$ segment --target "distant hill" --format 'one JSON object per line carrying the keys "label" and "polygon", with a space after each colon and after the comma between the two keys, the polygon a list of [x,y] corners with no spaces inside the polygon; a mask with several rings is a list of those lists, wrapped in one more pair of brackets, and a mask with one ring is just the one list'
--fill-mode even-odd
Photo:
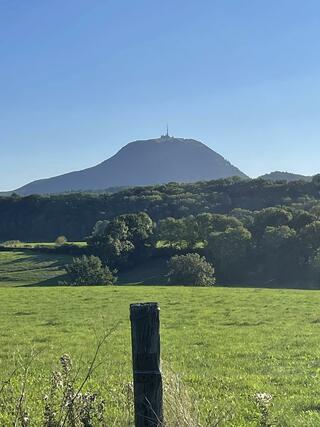
{"label": "distant hill", "polygon": [[312,178],[312,176],[307,176],[286,172],[279,171],[275,171],[261,176],[259,178],[272,181],[284,181],[289,182],[303,180],[301,181],[311,182]]}
{"label": "distant hill", "polygon": [[117,154],[94,167],[69,173],[51,178],[37,180],[14,191],[21,195],[61,193],[75,191],[90,191],[101,190],[113,187],[120,187],[159,184],[171,182],[194,182],[202,180],[209,180],[236,176],[247,178],[247,176],[220,155],[201,142],[191,139],[176,138],[166,135],[156,139],[134,141],[123,147]]}

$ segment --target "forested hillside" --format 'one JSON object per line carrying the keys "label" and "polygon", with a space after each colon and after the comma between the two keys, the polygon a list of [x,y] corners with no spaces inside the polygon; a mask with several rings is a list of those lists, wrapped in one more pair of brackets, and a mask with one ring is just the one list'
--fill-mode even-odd
{"label": "forested hillside", "polygon": [[126,213],[147,212],[154,221],[169,217],[180,218],[206,212],[226,214],[237,208],[246,209],[252,211],[260,210],[267,207],[283,205],[308,210],[320,206],[320,187],[318,175],[310,183],[301,181],[291,182],[271,182],[259,179],[255,180],[242,180],[238,178],[233,178],[189,184],[169,183],[171,184],[145,187],[136,187],[113,194],[75,193],[52,196],[35,196],[21,197],[16,195],[0,198],[0,241],[15,239],[25,241],[54,241],[58,235],[65,235],[70,240],[82,240],[91,233],[92,228],[97,221],[108,219]]}
{"label": "forested hillside", "polygon": [[275,172],[268,173],[258,177],[266,180],[275,181],[283,180],[288,182],[301,180],[309,182],[312,181],[312,176],[309,176],[292,173],[288,172],[278,171],[273,171]]}

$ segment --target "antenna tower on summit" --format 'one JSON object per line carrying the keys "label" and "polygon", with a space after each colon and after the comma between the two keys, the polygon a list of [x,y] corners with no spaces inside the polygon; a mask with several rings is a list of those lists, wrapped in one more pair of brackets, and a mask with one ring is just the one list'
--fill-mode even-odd
{"label": "antenna tower on summit", "polygon": [[173,138],[169,136],[169,128],[167,123],[166,128],[166,133],[163,135],[161,135],[161,138],[165,140],[170,140],[168,139]]}

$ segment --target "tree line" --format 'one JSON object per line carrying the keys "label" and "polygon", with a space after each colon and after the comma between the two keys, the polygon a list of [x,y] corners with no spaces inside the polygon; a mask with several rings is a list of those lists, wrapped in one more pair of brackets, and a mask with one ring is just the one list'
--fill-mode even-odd
{"label": "tree line", "polygon": [[145,212],[156,222],[169,217],[177,219],[205,213],[231,214],[233,210],[238,208],[253,211],[258,211],[267,207],[282,206],[309,211],[320,209],[320,181],[319,176],[315,176],[311,182],[298,181],[289,183],[266,181],[262,179],[248,180],[233,178],[186,184],[171,183],[163,185],[130,188],[112,194],[106,193],[72,193],[57,195],[21,197],[15,194],[10,197],[0,197],[0,241],[15,240],[39,242],[54,241],[58,235],[65,235],[69,241],[80,241],[90,235],[92,228],[97,221],[114,218],[123,214]]}
{"label": "tree line", "polygon": [[[284,285],[310,287],[320,285],[320,213],[317,208],[308,211],[290,207],[271,207],[256,211],[237,208],[231,211],[229,215],[209,213],[204,213],[177,218],[168,217],[154,222],[146,212],[120,215],[110,220],[97,221],[88,240],[87,253],[99,257],[104,265],[116,270],[129,269],[140,263],[146,263],[150,259],[156,257],[167,258],[189,254],[197,254],[202,257],[194,264],[198,267],[203,258],[214,268],[216,280],[220,284]],[[178,259],[180,264],[175,263],[176,270],[180,268],[181,274],[189,268],[187,261],[181,269],[181,263]],[[189,277],[193,274],[188,270]],[[175,271],[170,273],[175,276]]]}

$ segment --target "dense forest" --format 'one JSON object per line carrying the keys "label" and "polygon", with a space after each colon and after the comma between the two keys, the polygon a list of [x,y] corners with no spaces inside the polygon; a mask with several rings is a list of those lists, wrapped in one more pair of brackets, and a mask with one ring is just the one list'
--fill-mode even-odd
{"label": "dense forest", "polygon": [[0,241],[12,240],[31,241],[54,241],[58,235],[64,235],[71,241],[83,240],[89,235],[95,223],[100,220],[111,219],[119,215],[128,213],[145,212],[155,221],[169,217],[178,218],[206,213],[230,214],[233,210],[238,208],[255,211],[274,206],[287,206],[293,209],[316,210],[320,203],[320,188],[319,177],[315,176],[311,182],[296,181],[292,182],[273,182],[260,179],[254,180],[246,180],[235,178],[186,184],[171,183],[164,185],[131,188],[113,194],[73,193],[59,195],[43,196],[36,195],[25,197],[14,195],[7,197],[0,197]]}
{"label": "dense forest", "polygon": [[214,266],[217,283],[266,285],[275,286],[288,284],[292,286],[317,287],[320,282],[320,183],[319,176],[315,176],[311,182],[270,182],[262,180],[242,180],[237,178],[191,184],[171,184],[148,187],[138,187],[111,194],[78,193],[53,196],[38,196],[20,197],[15,195],[0,199],[0,240],[53,241],[59,235],[65,235],[70,240],[87,240],[86,254],[98,256],[104,264],[119,270],[128,268],[155,257],[169,258],[178,254],[197,253],[205,258]]}

